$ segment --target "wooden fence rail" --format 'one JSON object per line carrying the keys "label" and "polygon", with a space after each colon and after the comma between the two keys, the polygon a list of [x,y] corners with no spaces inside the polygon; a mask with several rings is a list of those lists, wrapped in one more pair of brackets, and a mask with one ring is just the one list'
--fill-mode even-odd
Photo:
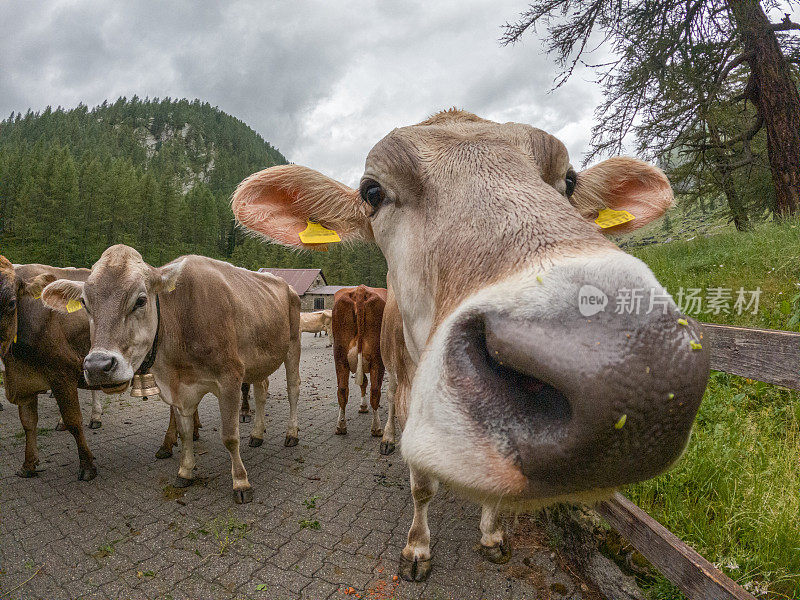
{"label": "wooden fence rail", "polygon": [[[753,596],[628,499],[618,493],[611,499],[599,505],[596,509],[606,520],[691,600],[755,600]],[[709,344],[711,369],[793,389],[800,389],[800,333],[726,326],[704,323],[704,344]]]}

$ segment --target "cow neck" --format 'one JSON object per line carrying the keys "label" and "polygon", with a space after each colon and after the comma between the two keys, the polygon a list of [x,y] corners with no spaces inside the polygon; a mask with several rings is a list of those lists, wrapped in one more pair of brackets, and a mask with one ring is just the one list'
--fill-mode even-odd
{"label": "cow neck", "polygon": [[159,296],[156,293],[157,328],[151,347],[148,353],[136,373],[142,375],[147,373],[154,363],[156,356],[159,339],[159,333],[161,326],[161,316]]}

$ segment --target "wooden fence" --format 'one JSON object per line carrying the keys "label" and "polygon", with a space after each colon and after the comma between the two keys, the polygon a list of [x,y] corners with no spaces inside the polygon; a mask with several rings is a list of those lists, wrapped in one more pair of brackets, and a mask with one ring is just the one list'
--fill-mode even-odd
{"label": "wooden fence", "polygon": [[[755,600],[753,596],[729,578],[636,505],[617,492],[613,498],[597,507],[598,512],[623,536],[691,600]],[[712,369],[729,373],[764,382],[800,390],[800,333],[704,324],[704,343],[708,343]]]}

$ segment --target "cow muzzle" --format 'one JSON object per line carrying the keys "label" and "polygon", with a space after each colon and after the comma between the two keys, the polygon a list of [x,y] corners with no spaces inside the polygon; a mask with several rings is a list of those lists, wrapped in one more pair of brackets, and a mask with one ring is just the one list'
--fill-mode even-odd
{"label": "cow muzzle", "polygon": [[[414,385],[402,451],[409,462],[461,488],[473,488],[476,493],[524,499],[568,497],[643,480],[665,471],[684,452],[707,381],[710,365],[699,324],[681,315],[671,300],[655,311],[644,309],[634,313],[619,313],[613,308],[618,289],[596,282],[613,303],[588,316],[579,311],[578,296],[587,279],[584,269],[564,274],[549,289],[546,282],[502,301],[476,303],[452,319],[432,355],[423,358],[417,378],[425,378],[433,363],[441,374],[433,388]],[[664,292],[660,287],[643,295]],[[645,281],[657,285],[651,274]],[[443,451],[442,444],[454,446]]]}
{"label": "cow muzzle", "polygon": [[130,365],[119,352],[115,352],[103,349],[97,349],[91,351],[85,358],[83,363],[84,371],[84,376],[88,385],[94,387],[101,387],[106,393],[118,393],[126,390],[133,375],[133,371]]}

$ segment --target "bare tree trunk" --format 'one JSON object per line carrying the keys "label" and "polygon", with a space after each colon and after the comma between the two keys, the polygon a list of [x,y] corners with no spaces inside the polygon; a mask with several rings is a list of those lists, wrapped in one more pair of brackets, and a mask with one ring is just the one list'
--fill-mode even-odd
{"label": "bare tree trunk", "polygon": [[738,231],[745,231],[749,229],[749,222],[746,211],[743,206],[728,166],[725,164],[718,164],[717,167],[721,187],[726,197],[729,209],[731,215],[735,226]]}
{"label": "bare tree trunk", "polygon": [[755,105],[764,122],[767,134],[767,147],[772,176],[776,191],[776,213],[782,216],[788,216],[796,213],[800,207],[800,96],[771,25],[758,0],[727,0],[727,5],[743,43],[751,73],[746,92]]}

